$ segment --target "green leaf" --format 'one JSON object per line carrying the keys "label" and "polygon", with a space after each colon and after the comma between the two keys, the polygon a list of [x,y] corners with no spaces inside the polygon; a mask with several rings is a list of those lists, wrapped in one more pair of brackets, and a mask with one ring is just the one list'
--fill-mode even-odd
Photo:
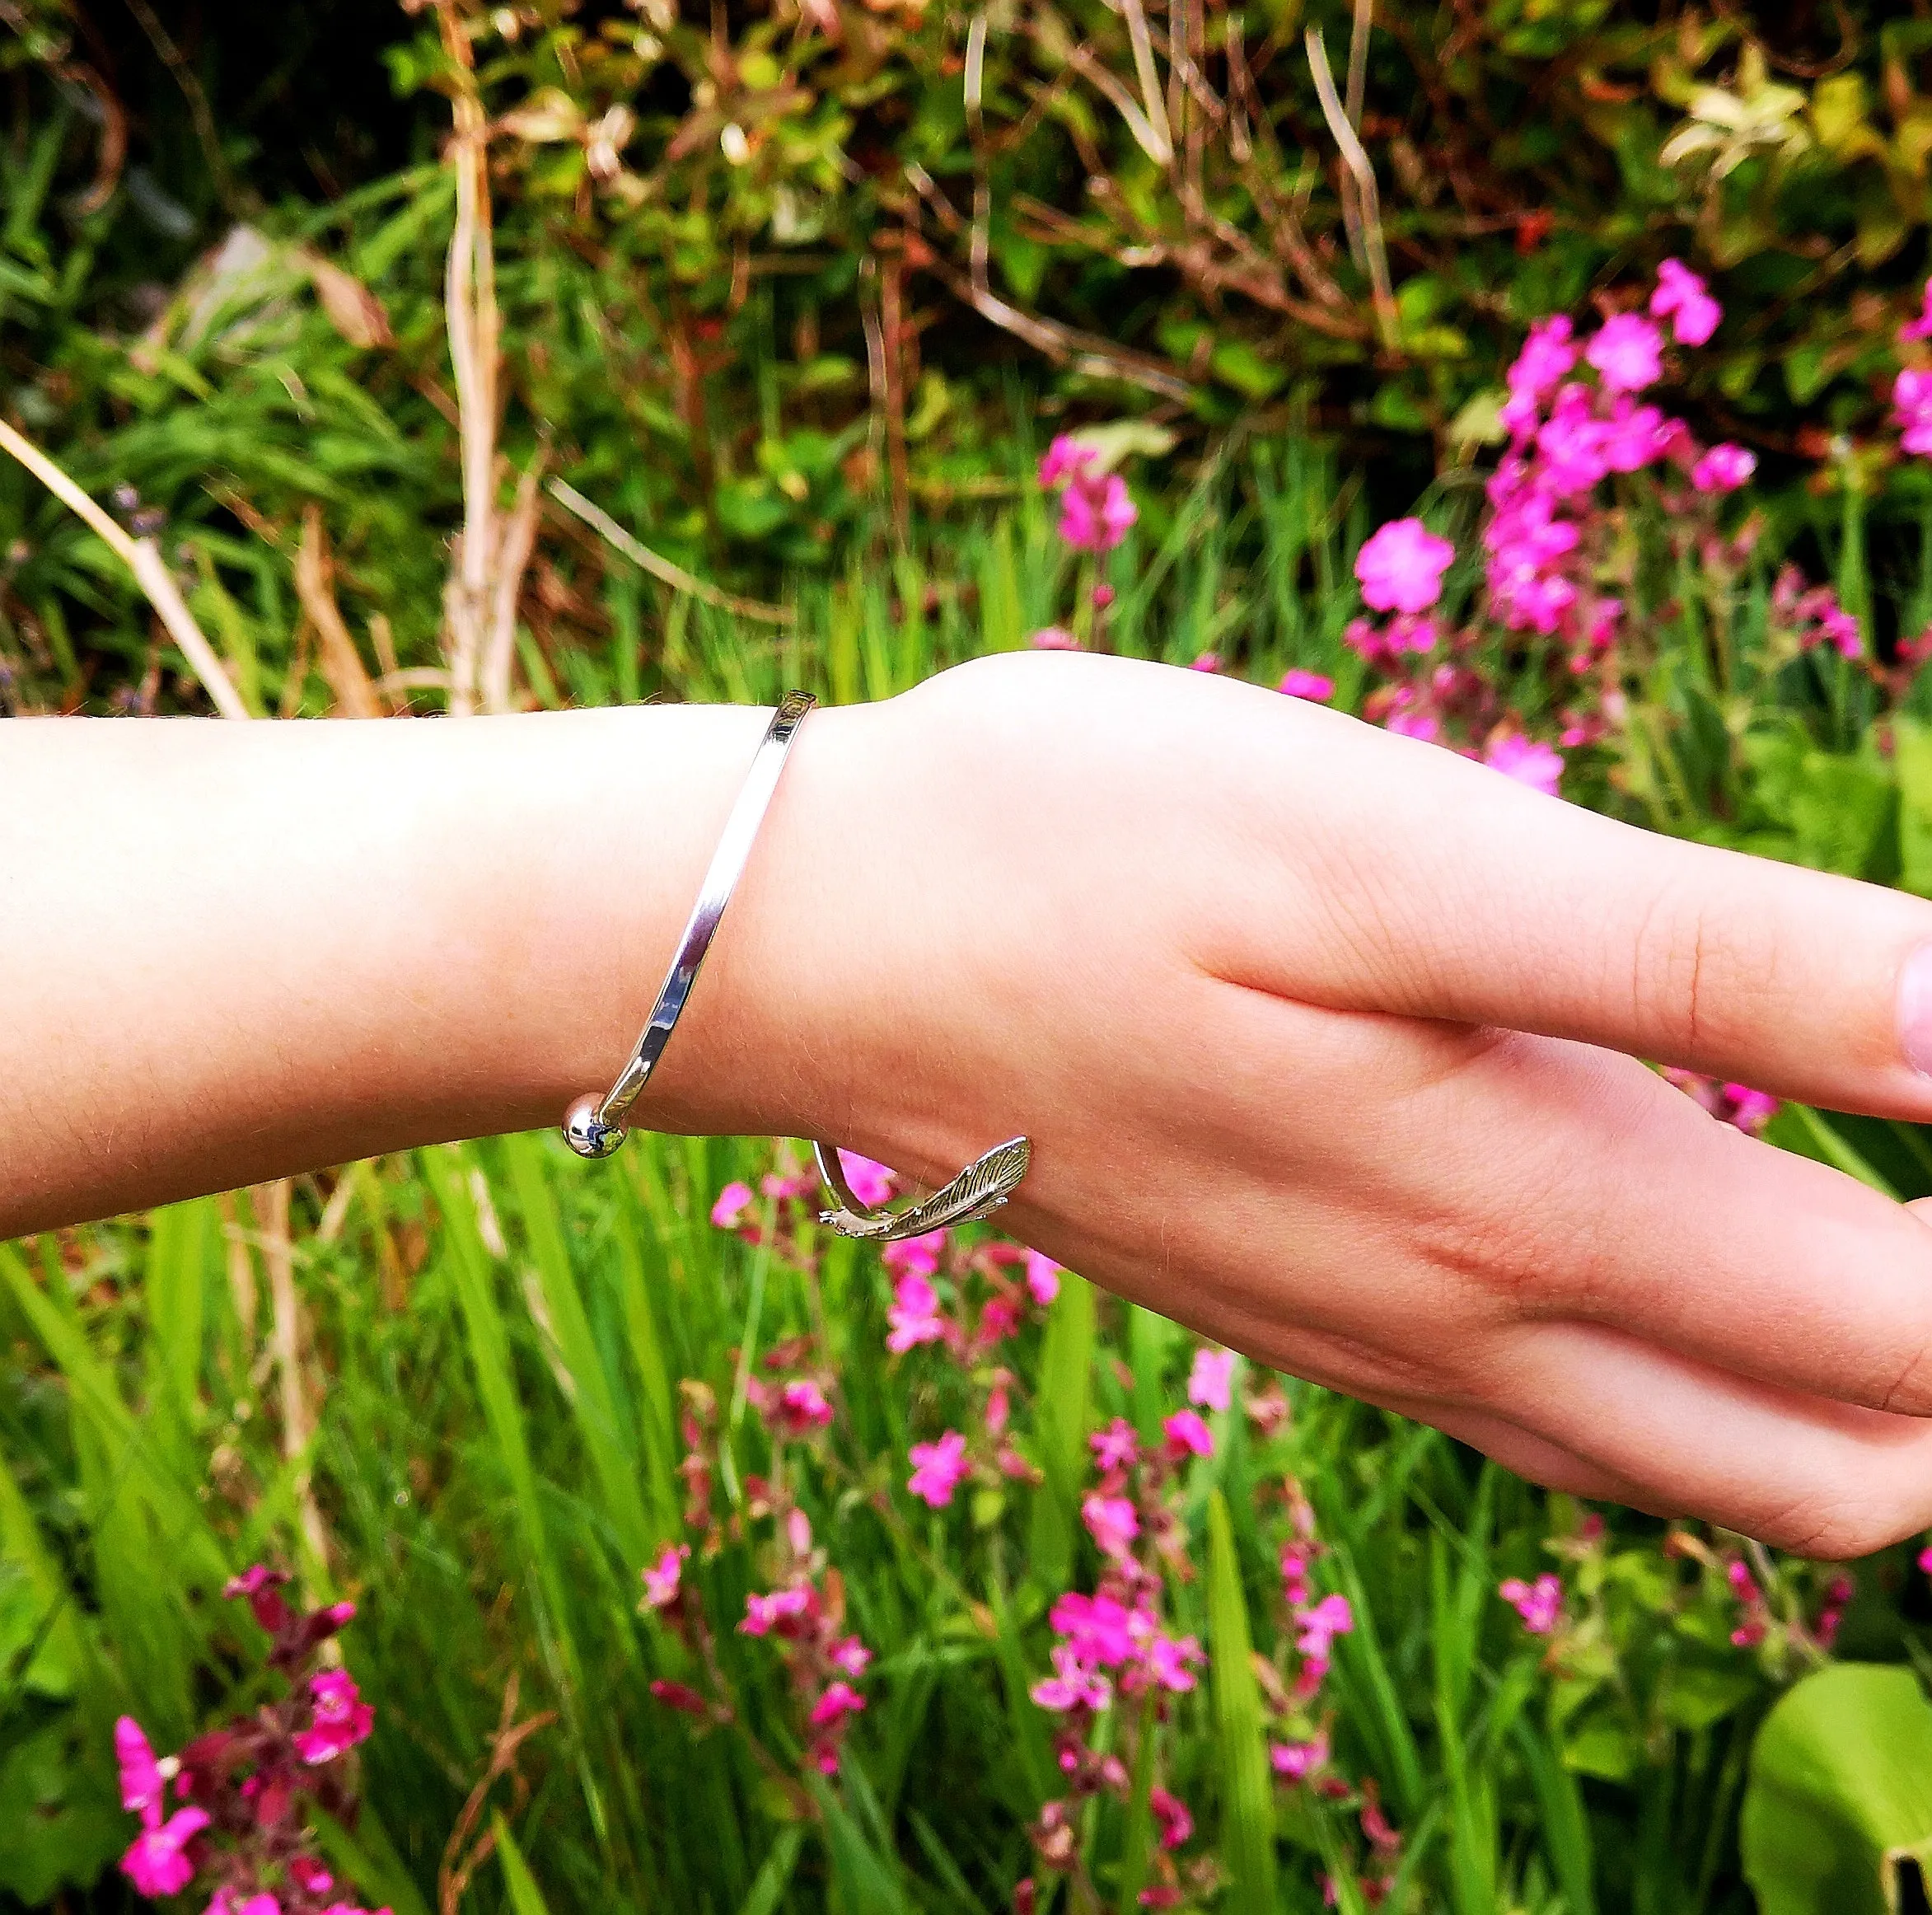
{"label": "green leaf", "polygon": [[1095,1298],[1091,1285],[1069,1272],[1063,1276],[1061,1290],[1050,1314],[1041,1351],[1036,1427],[1039,1463],[1046,1479],[1034,1498],[1030,1571],[1044,1590],[1058,1592],[1070,1576],[1091,1413],[1091,1365],[1095,1333]]}
{"label": "green leaf", "polygon": [[1222,1859],[1232,1878],[1224,1906],[1233,1915],[1275,1915],[1275,1816],[1264,1716],[1251,1663],[1252,1645],[1233,1533],[1225,1498],[1216,1490],[1209,1504],[1208,1609],[1212,1694],[1223,1800]]}
{"label": "green leaf", "polygon": [[1744,1873],[1757,1897],[1760,1915],[1899,1915],[1902,1868],[1932,1864],[1932,1711],[1914,1674],[1907,1669],[1845,1664],[1819,1671],[1794,1686],[1767,1716],[1753,1749],[1738,1837]]}
{"label": "green leaf", "polygon": [[1897,781],[1900,804],[1898,825],[1902,883],[1905,888],[1932,897],[1932,729],[1920,719],[1902,715],[1895,720],[1893,767]]}
{"label": "green leaf", "polygon": [[500,1813],[493,1811],[492,1827],[513,1915],[550,1915],[546,1902]]}

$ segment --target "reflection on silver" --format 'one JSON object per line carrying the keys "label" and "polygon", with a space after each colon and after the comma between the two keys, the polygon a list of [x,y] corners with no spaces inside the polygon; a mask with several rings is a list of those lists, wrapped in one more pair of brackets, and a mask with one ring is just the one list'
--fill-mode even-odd
{"label": "reflection on silver", "polygon": [[1030,1140],[1021,1135],[998,1145],[971,1164],[937,1192],[896,1214],[869,1209],[855,1197],[844,1176],[836,1147],[815,1140],[812,1148],[819,1173],[835,1201],[835,1207],[820,1212],[820,1220],[846,1237],[877,1242],[902,1239],[956,1224],[984,1218],[1004,1204],[1023,1178],[1030,1164]]}
{"label": "reflection on silver", "polygon": [[688,997],[733,889],[748,860],[755,836],[771,801],[782,765],[804,715],[816,702],[812,694],[788,691],[775,712],[727,822],[658,997],[634,1051],[610,1092],[599,1099],[593,1092],[573,1102],[564,1121],[564,1133],[573,1152],[591,1159],[609,1157],[620,1146],[628,1133],[623,1121],[660,1059]]}

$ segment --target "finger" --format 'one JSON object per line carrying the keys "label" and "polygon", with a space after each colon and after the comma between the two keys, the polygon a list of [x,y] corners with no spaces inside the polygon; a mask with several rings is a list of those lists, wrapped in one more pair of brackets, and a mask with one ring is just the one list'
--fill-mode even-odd
{"label": "finger", "polygon": [[[1507,1417],[1461,1408],[1446,1409],[1425,1399],[1376,1397],[1378,1406],[1433,1426],[1483,1454],[1516,1475],[1544,1487],[1582,1498],[1642,1506],[1643,1491],[1636,1485],[1527,1430]],[[1652,1505],[1648,1513],[1663,1515],[1675,1513]]]}
{"label": "finger", "polygon": [[1442,1220],[1421,1224],[1415,1240],[1424,1255],[1470,1273],[1478,1285],[1526,1318],[1579,1319],[1623,1328],[1688,1357],[1798,1392],[1882,1411],[1932,1416],[1932,1231],[1925,1219],[1836,1170],[1742,1135],[1631,1060],[1587,1046],[1524,1037],[1486,1048],[1415,1117],[1443,1137],[1475,1140],[1438,1145],[1438,1166],[1462,1193]]}
{"label": "finger", "polygon": [[[1652,834],[1553,799],[1449,751],[1244,687],[1219,685],[1220,726],[1209,802],[1241,808],[1244,910],[1207,912],[1196,957],[1221,975],[1343,1008],[1382,1009],[1574,1037],[1711,1073],[1804,1101],[1906,1117],[1932,1115],[1932,902],[1876,887]],[[1255,909],[1256,873],[1279,880]]]}
{"label": "finger", "polygon": [[1512,1412],[1532,1433],[1635,1487],[1639,1500],[1680,1510],[1799,1554],[1837,1559],[1869,1554],[1932,1523],[1932,1424],[1781,1392],[1644,1346],[1621,1332],[1583,1325],[1540,1325],[1523,1337]]}

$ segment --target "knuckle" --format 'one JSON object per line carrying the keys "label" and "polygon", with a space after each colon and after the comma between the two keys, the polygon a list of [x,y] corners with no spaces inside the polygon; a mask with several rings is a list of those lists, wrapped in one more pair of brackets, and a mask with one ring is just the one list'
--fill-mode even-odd
{"label": "knuckle", "polygon": [[1885,1412],[1920,1418],[1932,1415],[1932,1340],[1926,1340],[1913,1350],[1907,1360],[1874,1395],[1873,1406]]}
{"label": "knuckle", "polygon": [[1900,1496],[1874,1496],[1869,1491],[1849,1491],[1841,1481],[1830,1482],[1782,1506],[1774,1516],[1745,1524],[1746,1530],[1769,1545],[1803,1557],[1827,1561],[1850,1561],[1874,1554],[1914,1532],[1923,1524],[1924,1511]]}
{"label": "knuckle", "polygon": [[1696,1052],[1713,1046],[1723,1047],[1739,1028],[1753,1026],[1766,996],[1775,994],[1778,955],[1775,926],[1757,915],[1728,901],[1698,873],[1650,900],[1638,922],[1630,948],[1630,995],[1635,1021],[1661,1051]]}

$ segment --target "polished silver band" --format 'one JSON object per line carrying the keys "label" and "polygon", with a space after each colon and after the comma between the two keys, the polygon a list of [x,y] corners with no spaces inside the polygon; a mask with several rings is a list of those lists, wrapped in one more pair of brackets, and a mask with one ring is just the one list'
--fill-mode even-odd
{"label": "polished silver band", "polygon": [[668,973],[633,1053],[608,1093],[587,1093],[572,1103],[564,1119],[563,1131],[573,1150],[588,1159],[608,1157],[621,1145],[627,1133],[623,1120],[643,1089],[671,1037],[774,796],[781,768],[803,718],[816,702],[811,693],[794,690],[785,695],[770,722],[721,836]]}
{"label": "polished silver band", "polygon": [[[774,714],[729,816],[663,986],[629,1061],[608,1093],[587,1093],[572,1103],[563,1121],[564,1134],[574,1152],[591,1160],[610,1157],[629,1135],[624,1121],[664,1051],[774,796],[781,768],[802,719],[816,702],[811,693],[788,691]],[[867,1206],[852,1192],[834,1145],[815,1140],[813,1154],[833,1204],[819,1213],[821,1221],[845,1236],[876,1242],[894,1241],[985,1217],[1005,1204],[1030,1167],[1031,1143],[1022,1135],[995,1146],[932,1194],[895,1214]]]}

